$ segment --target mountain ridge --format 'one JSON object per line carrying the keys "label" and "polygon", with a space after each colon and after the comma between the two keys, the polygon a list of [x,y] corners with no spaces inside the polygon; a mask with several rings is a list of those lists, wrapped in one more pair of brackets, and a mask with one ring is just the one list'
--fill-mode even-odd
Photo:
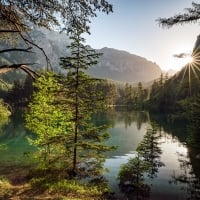
{"label": "mountain ridge", "polygon": [[[147,82],[158,78],[162,72],[160,68],[157,64],[150,61],[143,57],[130,53],[126,51],[112,48],[105,47],[96,51],[104,54],[99,58],[99,63],[95,66],[88,70],[89,74],[99,78],[103,78],[110,79],[117,81],[128,82]],[[70,51],[65,47],[70,44],[70,40],[65,34],[61,34],[57,32],[53,31],[49,31],[45,29],[38,29],[34,28],[30,33],[33,41],[44,50],[47,56],[50,60],[53,67],[55,71],[62,72],[62,70],[59,66],[59,58],[64,56],[69,55]],[[1,57],[0,61],[7,61],[11,63],[40,63],[32,68],[36,69],[40,69],[41,67],[46,65],[45,57],[39,49],[33,47],[34,54],[20,53],[19,52],[14,54],[8,53]],[[1,43],[1,48],[4,48],[4,44]],[[19,45],[23,47],[23,43]]]}

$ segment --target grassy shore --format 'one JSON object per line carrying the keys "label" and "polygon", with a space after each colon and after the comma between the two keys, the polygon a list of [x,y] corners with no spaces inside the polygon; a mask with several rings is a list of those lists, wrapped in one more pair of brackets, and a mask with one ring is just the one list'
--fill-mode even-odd
{"label": "grassy shore", "polygon": [[65,179],[54,179],[49,180],[45,178],[41,178],[37,177],[36,178],[30,177],[30,166],[6,166],[2,167],[1,165],[0,172],[0,199],[3,200],[47,200],[45,199],[52,200],[99,200],[114,199],[109,190],[104,184],[84,184],[77,181],[73,179],[69,180]]}

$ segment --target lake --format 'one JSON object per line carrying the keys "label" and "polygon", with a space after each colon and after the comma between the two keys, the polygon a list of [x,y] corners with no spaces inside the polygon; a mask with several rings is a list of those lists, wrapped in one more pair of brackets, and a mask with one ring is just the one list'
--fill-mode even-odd
{"label": "lake", "polygon": [[[161,200],[174,199],[178,200],[195,199],[200,199],[200,167],[199,152],[192,149],[188,149],[185,142],[188,137],[184,121],[177,121],[177,123],[170,124],[167,119],[160,115],[151,115],[147,112],[125,111],[123,109],[117,111],[113,110],[109,111],[106,115],[102,115],[100,119],[111,124],[111,128],[108,130],[111,136],[106,144],[118,146],[117,150],[108,153],[108,158],[105,163],[104,166],[110,170],[104,174],[104,175],[109,182],[118,199],[144,199]],[[27,159],[26,153],[36,150],[27,143],[26,136],[30,133],[25,130],[22,117],[21,119],[17,113],[9,122],[5,127],[0,130],[0,145],[6,144],[5,148],[1,145],[2,150],[0,152],[0,165],[7,165],[12,164],[14,165],[27,164],[32,161]],[[148,188],[148,192],[136,192],[136,188],[133,189],[130,178],[132,175],[130,171],[130,177],[125,177],[122,184],[118,178],[118,175],[121,165],[126,164],[131,159],[137,159],[138,154],[137,147],[142,143],[142,147],[146,153],[143,152],[143,157],[141,163],[148,154],[151,159],[151,166],[148,168],[152,170],[147,170],[141,174],[142,178],[140,184],[145,185],[145,188]],[[155,146],[149,150],[150,145],[149,138],[153,137],[152,143]],[[152,131],[153,124],[156,124],[155,131]]]}

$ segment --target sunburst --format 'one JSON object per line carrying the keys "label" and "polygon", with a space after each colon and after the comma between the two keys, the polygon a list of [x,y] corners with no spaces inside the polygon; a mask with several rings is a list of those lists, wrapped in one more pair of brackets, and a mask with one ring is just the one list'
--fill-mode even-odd
{"label": "sunburst", "polygon": [[193,73],[193,74],[198,81],[200,81],[199,77],[198,72],[200,72],[200,49],[198,48],[196,49],[195,49],[191,55],[188,55],[188,63],[185,65],[183,75],[181,81],[181,86],[183,81],[187,71],[188,71],[188,75],[189,91],[189,95],[191,95],[191,73]]}

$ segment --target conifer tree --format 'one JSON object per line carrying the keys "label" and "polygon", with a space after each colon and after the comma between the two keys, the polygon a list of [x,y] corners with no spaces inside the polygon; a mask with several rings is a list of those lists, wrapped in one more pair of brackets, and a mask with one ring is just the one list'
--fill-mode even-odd
{"label": "conifer tree", "polygon": [[192,2],[192,7],[190,8],[186,8],[184,9],[184,13],[179,13],[171,17],[167,18],[160,18],[156,20],[163,26],[169,28],[175,25],[182,24],[180,25],[184,24],[191,23],[191,22],[196,23],[199,21],[200,17],[200,4],[198,3]]}
{"label": "conifer tree", "polygon": [[188,128],[190,134],[189,139],[189,144],[194,147],[198,147],[199,149],[200,145],[200,93],[195,97],[194,101],[191,106],[191,113],[190,120],[190,124]]}
{"label": "conifer tree", "polygon": [[61,57],[60,60],[61,65],[67,72],[67,77],[64,84],[68,91],[66,94],[68,99],[67,103],[71,109],[72,114],[73,132],[73,142],[72,144],[73,152],[71,156],[73,161],[72,162],[72,175],[75,176],[78,174],[90,175],[94,174],[95,176],[102,168],[101,164],[105,158],[104,152],[111,148],[101,143],[108,138],[108,134],[105,131],[106,126],[95,127],[92,123],[91,115],[104,107],[104,102],[101,96],[101,91],[95,91],[96,85],[98,82],[98,80],[93,78],[86,74],[86,70],[90,67],[95,65],[98,61],[100,54],[96,52],[88,46],[84,45],[85,40],[81,36],[83,31],[77,23],[76,29],[71,33],[71,45],[67,48],[71,48],[71,55],[66,57]]}
{"label": "conifer tree", "polygon": [[152,123],[152,128],[147,129],[147,131],[141,143],[138,145],[137,150],[139,154],[143,157],[145,161],[149,163],[148,176],[151,178],[153,178],[157,176],[158,171],[160,167],[164,166],[164,164],[165,163],[161,162],[160,156],[161,158],[162,151],[159,145],[161,143],[159,142],[160,136],[157,125],[154,123]]}

